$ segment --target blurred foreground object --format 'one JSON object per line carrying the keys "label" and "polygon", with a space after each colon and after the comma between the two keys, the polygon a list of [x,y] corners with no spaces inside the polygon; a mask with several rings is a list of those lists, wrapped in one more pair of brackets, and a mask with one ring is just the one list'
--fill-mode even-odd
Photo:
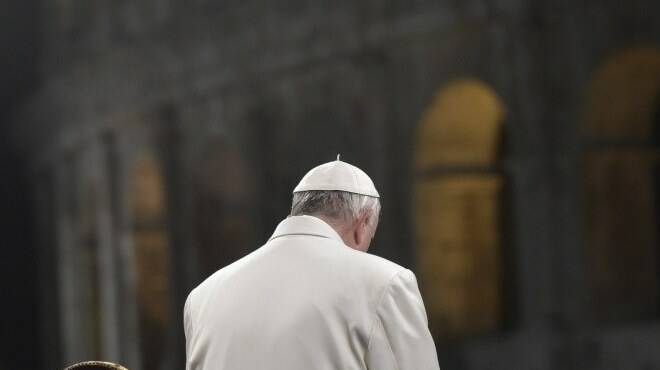
{"label": "blurred foreground object", "polygon": [[63,370],[100,370],[104,369],[125,370],[129,370],[124,367],[118,364],[108,362],[96,361],[85,361],[68,367]]}

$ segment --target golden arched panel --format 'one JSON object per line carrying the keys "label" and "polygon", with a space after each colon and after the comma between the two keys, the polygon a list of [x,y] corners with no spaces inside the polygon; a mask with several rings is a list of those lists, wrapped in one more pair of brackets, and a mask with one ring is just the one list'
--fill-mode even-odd
{"label": "golden arched panel", "polygon": [[462,79],[451,83],[439,91],[433,98],[431,103],[423,114],[418,134],[418,143],[416,159],[417,169],[424,170],[437,166],[476,165],[491,165],[495,163],[504,110],[497,96],[491,88],[478,80],[468,79]]}
{"label": "golden arched panel", "polygon": [[502,189],[502,182],[499,176],[457,176],[452,178],[420,182],[417,191],[418,261],[424,294],[431,323],[437,333],[443,336],[464,335],[495,330],[499,326],[501,313],[501,289],[499,197]]}
{"label": "golden arched panel", "polygon": [[658,100],[660,96],[660,49],[654,47],[630,49],[614,56],[596,70],[587,88],[586,105],[583,130],[586,136],[595,138],[638,139],[650,138],[654,129],[654,116],[657,111]]}
{"label": "golden arched panel", "polygon": [[504,178],[496,169],[504,110],[492,90],[486,85],[476,80],[462,80],[450,84],[437,94],[423,116],[419,131],[419,138],[416,156],[418,172],[415,195],[419,273],[432,331],[440,337],[456,337],[495,331],[501,327],[502,307],[502,242],[501,221]]}
{"label": "golden arched panel", "polygon": [[597,69],[587,88],[583,127],[584,151],[582,157],[583,172],[584,232],[586,244],[587,270],[591,291],[591,305],[599,319],[609,321],[632,320],[656,315],[660,293],[658,258],[659,250],[658,219],[659,153],[656,135],[660,93],[660,50],[656,48],[639,48],[625,51],[614,56]]}

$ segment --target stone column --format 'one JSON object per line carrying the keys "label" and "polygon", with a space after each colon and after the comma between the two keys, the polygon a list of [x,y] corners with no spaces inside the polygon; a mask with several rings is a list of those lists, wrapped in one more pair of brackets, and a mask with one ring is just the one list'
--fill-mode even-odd
{"label": "stone column", "polygon": [[110,361],[119,361],[120,355],[120,349],[118,288],[119,278],[117,274],[118,269],[116,256],[118,252],[117,239],[114,234],[113,215],[113,208],[111,202],[111,184],[113,180],[108,171],[108,156],[114,154],[104,149],[104,142],[95,141],[90,149],[88,157],[89,169],[93,184],[96,189],[96,225],[98,241],[98,285],[95,289],[99,289],[101,346],[102,359]]}
{"label": "stone column", "polygon": [[77,293],[76,259],[75,257],[77,240],[75,231],[76,211],[74,200],[75,188],[75,164],[70,157],[56,164],[54,185],[55,207],[54,217],[56,221],[55,227],[56,231],[58,272],[57,283],[59,289],[60,317],[62,332],[63,359],[65,364],[71,364],[80,359],[85,352],[87,345],[80,334],[82,330],[81,324],[82,308],[78,303],[79,297]]}
{"label": "stone column", "polygon": [[36,218],[36,239],[38,254],[39,307],[41,350],[41,365],[44,370],[54,367],[64,367],[61,356],[60,317],[57,280],[58,274],[56,242],[53,238],[56,234],[55,226],[56,222],[54,199],[54,179],[50,168],[40,170],[33,177],[32,192],[35,196],[34,211]]}
{"label": "stone column", "polygon": [[[123,365],[130,369],[141,369],[140,350],[140,340],[138,322],[138,313],[136,285],[137,278],[131,220],[129,188],[131,179],[131,160],[136,148],[140,145],[134,142],[136,133],[132,128],[126,128],[120,133],[116,131],[117,136],[113,136],[108,151],[114,154],[114,183],[116,187],[115,200],[116,220],[114,224],[114,233],[118,249],[117,260],[117,272],[119,279],[119,300],[120,326],[121,338],[120,345],[121,361]],[[136,117],[124,117],[128,122]]]}

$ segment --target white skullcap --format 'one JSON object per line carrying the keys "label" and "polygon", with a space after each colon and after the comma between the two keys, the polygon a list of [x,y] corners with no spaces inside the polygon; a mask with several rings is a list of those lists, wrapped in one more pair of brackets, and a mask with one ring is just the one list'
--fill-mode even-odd
{"label": "white skullcap", "polygon": [[340,160],[338,155],[337,160],[320,165],[314,168],[307,173],[293,191],[293,193],[307,191],[329,190],[330,191],[344,191],[379,198],[379,194],[376,189],[372,181],[366,173],[357,167]]}

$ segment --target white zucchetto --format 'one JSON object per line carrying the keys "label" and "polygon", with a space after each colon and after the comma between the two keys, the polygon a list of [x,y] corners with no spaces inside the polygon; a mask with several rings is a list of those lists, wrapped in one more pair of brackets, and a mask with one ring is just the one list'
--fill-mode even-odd
{"label": "white zucchetto", "polygon": [[321,190],[336,191],[343,191],[379,198],[379,194],[369,176],[363,171],[357,167],[340,160],[338,155],[336,161],[329,162],[318,166],[309,171],[295,188],[293,193],[307,191],[317,191]]}

